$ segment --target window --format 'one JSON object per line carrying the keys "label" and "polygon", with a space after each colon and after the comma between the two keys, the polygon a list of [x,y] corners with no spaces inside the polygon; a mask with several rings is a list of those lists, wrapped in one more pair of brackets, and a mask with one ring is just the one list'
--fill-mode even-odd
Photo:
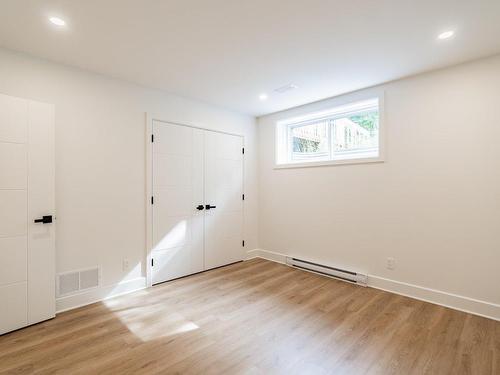
{"label": "window", "polygon": [[379,98],[375,98],[337,107],[330,110],[277,122],[276,143],[276,165],[300,165],[310,163],[330,164],[365,161],[381,161],[380,143],[381,127],[380,121]]}

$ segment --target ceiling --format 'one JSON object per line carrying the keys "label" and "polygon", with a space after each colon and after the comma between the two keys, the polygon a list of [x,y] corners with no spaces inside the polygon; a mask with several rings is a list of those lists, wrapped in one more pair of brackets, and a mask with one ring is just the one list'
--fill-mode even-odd
{"label": "ceiling", "polygon": [[[500,0],[206,0],[44,0],[0,0],[0,45],[7,48],[185,96],[255,116],[269,113],[421,72],[495,54],[500,52]],[[59,16],[67,22],[67,26],[58,28],[48,21],[49,16]],[[455,36],[447,41],[437,40],[437,34],[450,29],[455,30]],[[272,90],[288,84],[295,84],[299,88],[280,94]],[[264,101],[258,100],[261,93],[267,93],[269,97]]]}

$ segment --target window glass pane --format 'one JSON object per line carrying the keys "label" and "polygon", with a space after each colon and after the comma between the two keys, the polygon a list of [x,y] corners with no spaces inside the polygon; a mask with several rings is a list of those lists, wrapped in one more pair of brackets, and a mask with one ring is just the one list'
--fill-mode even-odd
{"label": "window glass pane", "polygon": [[344,163],[349,160],[360,159],[378,159],[381,154],[380,143],[381,125],[379,119],[379,98],[372,98],[364,100],[345,104],[332,108],[314,113],[305,114],[292,118],[278,121],[276,125],[276,164],[334,161],[340,161]]}
{"label": "window glass pane", "polygon": [[314,123],[300,126],[291,127],[290,138],[291,160],[296,161],[321,160],[327,160],[330,154],[329,150],[330,146],[330,142],[329,121],[322,121]]}
{"label": "window glass pane", "polygon": [[355,114],[333,120],[334,144],[333,150],[334,154],[334,159],[346,159],[357,158],[374,157],[378,156],[379,126],[379,114],[378,110],[363,112],[364,113]]}

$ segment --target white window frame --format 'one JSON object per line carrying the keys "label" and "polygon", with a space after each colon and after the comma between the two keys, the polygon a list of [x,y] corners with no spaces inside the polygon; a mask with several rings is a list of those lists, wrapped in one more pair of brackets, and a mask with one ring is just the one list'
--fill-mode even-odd
{"label": "white window frame", "polygon": [[[363,94],[356,93],[331,100],[323,102],[321,106],[316,103],[312,111],[305,114],[280,119],[276,122],[275,145],[275,169],[312,167],[338,165],[372,163],[377,163],[385,161],[385,136],[384,95],[383,91],[375,92],[371,91]],[[359,158],[345,158],[333,159],[333,145],[330,145],[329,151],[329,156],[327,160],[306,161],[288,161],[289,144],[290,140],[289,135],[290,131],[293,127],[305,125],[309,122],[320,121],[323,119],[331,119],[342,118],[351,113],[360,113],[365,106],[369,111],[373,106],[374,101],[378,101],[379,119],[379,129],[378,156]],[[304,109],[299,109],[293,112],[300,112],[304,113]],[[334,141],[330,133],[330,142]]]}

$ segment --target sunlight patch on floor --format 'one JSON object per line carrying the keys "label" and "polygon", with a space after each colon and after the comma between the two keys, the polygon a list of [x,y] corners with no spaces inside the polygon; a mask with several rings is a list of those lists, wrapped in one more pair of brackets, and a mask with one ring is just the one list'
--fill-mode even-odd
{"label": "sunlight patch on floor", "polygon": [[170,336],[178,335],[199,329],[198,325],[178,313],[166,311],[166,308],[162,304],[150,305],[120,309],[118,305],[111,300],[103,302],[113,313],[127,328],[132,333],[143,342]]}

